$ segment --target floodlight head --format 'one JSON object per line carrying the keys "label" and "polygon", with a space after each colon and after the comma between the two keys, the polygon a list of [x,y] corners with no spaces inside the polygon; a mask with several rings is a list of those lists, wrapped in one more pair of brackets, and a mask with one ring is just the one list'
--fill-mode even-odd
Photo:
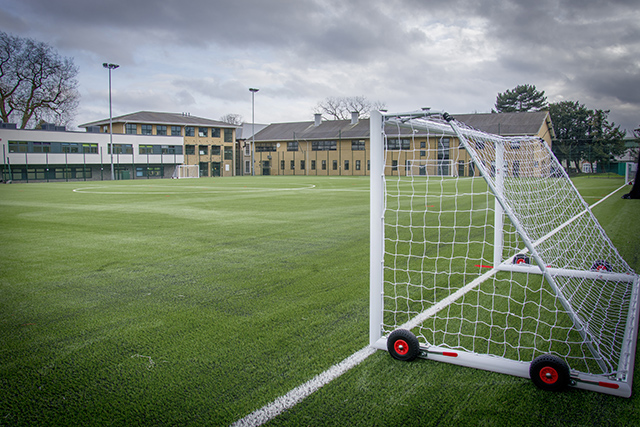
{"label": "floodlight head", "polygon": [[119,67],[119,65],[117,64],[107,63],[103,63],[103,67],[107,69],[115,69]]}
{"label": "floodlight head", "polygon": [[250,91],[254,93],[259,91],[259,89],[255,88],[249,88]]}

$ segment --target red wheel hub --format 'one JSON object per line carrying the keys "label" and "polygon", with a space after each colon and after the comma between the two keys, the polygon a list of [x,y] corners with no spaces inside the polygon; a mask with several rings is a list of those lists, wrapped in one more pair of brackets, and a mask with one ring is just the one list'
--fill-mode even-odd
{"label": "red wheel hub", "polygon": [[402,356],[406,355],[409,351],[409,346],[407,342],[401,339],[400,339],[395,342],[393,347],[395,351],[397,354]]}
{"label": "red wheel hub", "polygon": [[524,264],[525,262],[525,260],[521,258],[522,259],[518,259],[516,263],[519,264]]}
{"label": "red wheel hub", "polygon": [[539,376],[541,380],[547,384],[555,384],[558,380],[559,376],[557,370],[551,367],[543,367],[540,371]]}

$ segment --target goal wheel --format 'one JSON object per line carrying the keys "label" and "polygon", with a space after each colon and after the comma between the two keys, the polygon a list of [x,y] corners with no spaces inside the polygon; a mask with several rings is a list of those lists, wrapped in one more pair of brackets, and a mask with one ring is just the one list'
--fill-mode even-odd
{"label": "goal wheel", "polygon": [[529,257],[523,254],[519,254],[514,257],[513,264],[530,264],[530,260]]}
{"label": "goal wheel", "polygon": [[611,272],[612,268],[609,262],[605,260],[598,260],[593,263],[593,264],[591,268],[592,271],[602,271]]}
{"label": "goal wheel", "polygon": [[549,354],[544,354],[534,359],[529,367],[530,378],[537,387],[543,390],[552,391],[559,391],[565,388],[570,383],[570,369],[566,362],[557,356]]}
{"label": "goal wheel", "polygon": [[392,357],[398,360],[409,361],[416,359],[419,354],[420,348],[419,342],[415,335],[409,331],[404,329],[399,329],[392,332],[387,339],[387,348]]}

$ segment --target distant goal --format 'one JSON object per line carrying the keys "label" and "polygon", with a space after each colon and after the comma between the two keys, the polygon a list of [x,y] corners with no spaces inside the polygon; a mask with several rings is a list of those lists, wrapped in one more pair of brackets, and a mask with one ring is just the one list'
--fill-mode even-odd
{"label": "distant goal", "polygon": [[538,137],[504,137],[474,130],[444,114],[426,111],[392,114],[371,112],[370,320],[370,345],[388,351],[395,359],[410,360],[419,357],[529,378],[541,389],[556,390],[569,386],[626,397],[631,395],[639,311],[639,278],[617,251],[544,140]]}
{"label": "distant goal", "polygon": [[196,165],[178,165],[174,171],[172,178],[176,179],[189,178],[200,178],[199,171],[199,167]]}

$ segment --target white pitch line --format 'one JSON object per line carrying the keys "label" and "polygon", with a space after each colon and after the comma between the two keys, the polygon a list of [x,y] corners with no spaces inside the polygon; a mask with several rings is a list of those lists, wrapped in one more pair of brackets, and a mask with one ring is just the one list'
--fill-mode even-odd
{"label": "white pitch line", "polygon": [[367,346],[325,371],[319,374],[309,381],[293,389],[289,392],[270,403],[232,424],[231,427],[251,427],[260,426],[274,418],[283,412],[291,408],[304,399],[322,387],[357,365],[376,352],[375,348]]}

